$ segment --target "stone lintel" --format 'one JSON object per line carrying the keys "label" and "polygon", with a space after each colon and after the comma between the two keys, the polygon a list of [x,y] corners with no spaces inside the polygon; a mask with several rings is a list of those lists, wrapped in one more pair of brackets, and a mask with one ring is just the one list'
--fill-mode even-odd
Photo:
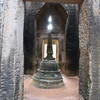
{"label": "stone lintel", "polygon": [[83,0],[24,0],[27,1],[33,1],[36,2],[36,1],[40,2],[38,1],[43,2],[48,2],[57,3],[61,3],[74,4],[82,4]]}

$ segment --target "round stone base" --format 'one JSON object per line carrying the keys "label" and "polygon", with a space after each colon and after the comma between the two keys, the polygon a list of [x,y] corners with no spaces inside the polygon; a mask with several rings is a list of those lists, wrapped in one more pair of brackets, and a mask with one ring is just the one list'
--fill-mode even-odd
{"label": "round stone base", "polygon": [[42,79],[38,81],[34,80],[33,83],[35,87],[47,89],[58,88],[62,87],[63,85],[64,87],[64,82],[63,84],[62,80],[58,82],[57,80],[50,81],[46,80],[42,80]]}
{"label": "round stone base", "polygon": [[36,73],[33,77],[33,82],[34,86],[35,86],[39,88],[49,89],[52,88],[58,88],[64,86],[63,80],[61,75],[60,72],[40,72],[40,71]]}
{"label": "round stone base", "polygon": [[55,60],[43,60],[40,65],[39,69],[38,69],[36,74],[33,76],[33,83],[36,87],[48,89],[51,88],[58,88],[64,85],[62,77],[60,72],[59,67]]}

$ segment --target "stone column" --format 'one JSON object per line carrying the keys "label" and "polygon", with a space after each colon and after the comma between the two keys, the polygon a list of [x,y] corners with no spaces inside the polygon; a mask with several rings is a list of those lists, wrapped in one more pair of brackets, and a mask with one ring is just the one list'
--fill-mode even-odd
{"label": "stone column", "polygon": [[1,76],[0,85],[0,100],[22,100],[22,96],[23,92],[22,93],[23,87],[23,32],[24,14],[24,4],[22,0],[1,0],[0,3],[0,59],[0,72]]}
{"label": "stone column", "polygon": [[99,100],[100,98],[100,1],[98,0],[93,1],[95,0],[85,0],[82,6],[80,17],[80,31],[79,29],[80,33],[79,31],[80,45],[80,93],[84,98],[86,100]]}
{"label": "stone column", "polygon": [[89,91],[88,83],[89,81],[89,55],[88,51],[89,39],[89,33],[90,35],[89,31],[89,27],[88,16],[87,17],[88,11],[86,7],[87,5],[84,3],[82,6],[82,8],[80,12],[80,16],[79,29],[79,40],[80,54],[80,62],[78,63],[80,63],[79,67],[79,71],[80,83],[80,94],[87,100],[88,100],[89,96],[88,97]]}
{"label": "stone column", "polygon": [[91,85],[90,83],[89,96],[89,100],[100,100],[100,0],[90,0],[87,2],[88,12],[88,17],[90,29],[90,44],[89,51],[90,65],[89,70]]}

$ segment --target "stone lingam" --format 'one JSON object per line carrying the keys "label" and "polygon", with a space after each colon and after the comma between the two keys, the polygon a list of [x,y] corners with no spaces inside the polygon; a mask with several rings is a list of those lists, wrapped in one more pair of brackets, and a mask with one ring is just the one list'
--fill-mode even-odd
{"label": "stone lingam", "polygon": [[64,85],[62,77],[60,71],[59,66],[56,62],[52,55],[53,55],[52,42],[52,38],[50,34],[49,34],[48,38],[47,51],[47,57],[43,59],[45,60],[41,61],[39,69],[37,71],[33,77],[33,83],[36,87],[41,88],[47,88],[45,89],[54,88],[58,88]]}

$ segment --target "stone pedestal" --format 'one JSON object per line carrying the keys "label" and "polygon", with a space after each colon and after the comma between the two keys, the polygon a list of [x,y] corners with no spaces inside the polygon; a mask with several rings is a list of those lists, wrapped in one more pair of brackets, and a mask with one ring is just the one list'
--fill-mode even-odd
{"label": "stone pedestal", "polygon": [[33,77],[34,82],[33,83],[36,87],[43,88],[56,88],[60,87],[64,85],[62,77],[59,69],[57,64],[55,60],[45,60],[41,62],[41,65],[39,69],[38,70],[38,71]]}
{"label": "stone pedestal", "polygon": [[39,68],[37,73],[33,76],[33,83],[36,87],[43,88],[56,88],[60,87],[64,85],[63,81],[59,68],[58,64],[57,64],[52,55],[53,55],[52,44],[52,40],[51,35],[49,35],[48,40],[47,53],[47,57],[45,58],[44,59],[41,63],[40,66],[40,68]]}

